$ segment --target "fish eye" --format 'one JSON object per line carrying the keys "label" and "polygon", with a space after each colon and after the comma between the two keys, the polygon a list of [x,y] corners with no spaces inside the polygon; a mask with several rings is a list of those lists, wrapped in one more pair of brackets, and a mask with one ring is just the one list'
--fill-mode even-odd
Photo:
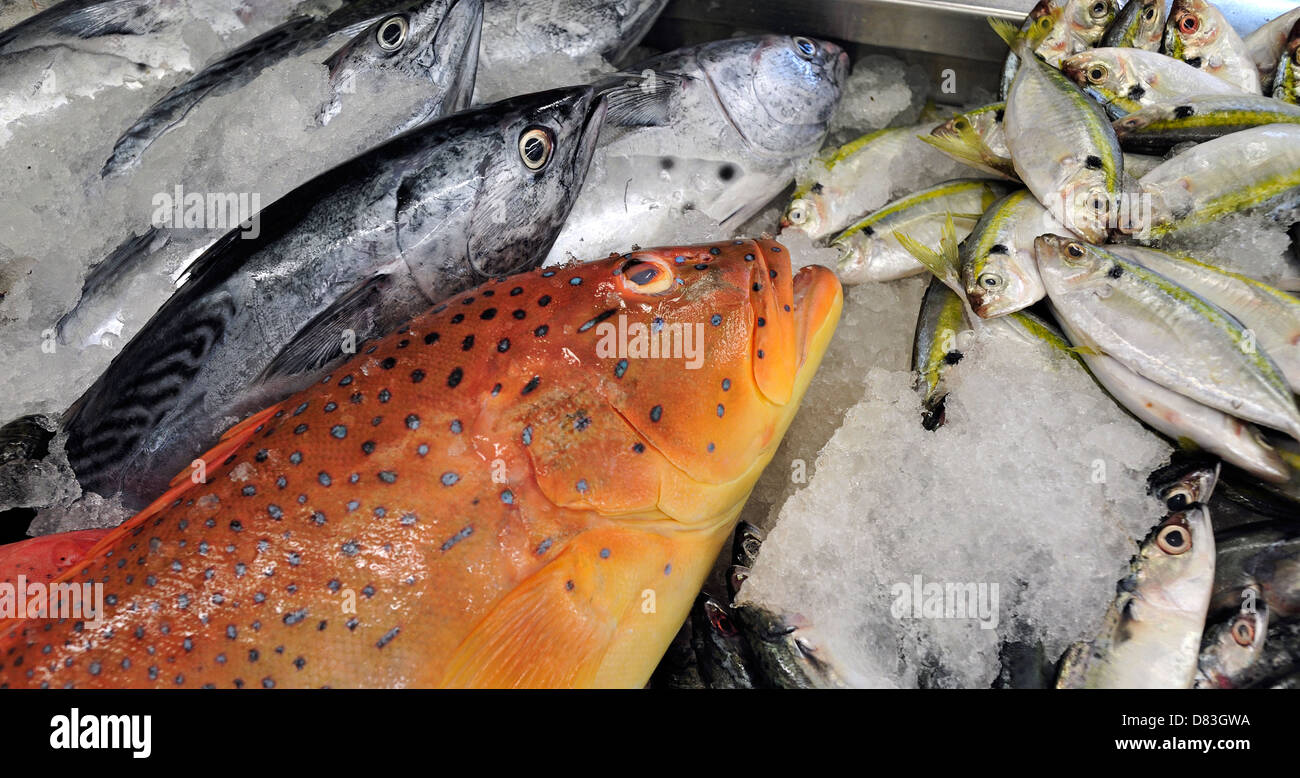
{"label": "fish eye", "polygon": [[795,36],[793,41],[797,54],[802,58],[806,60],[810,60],[817,54],[818,48],[817,44],[812,40],[806,37],[800,36]]}
{"label": "fish eye", "polygon": [[798,201],[791,206],[787,212],[787,218],[790,223],[794,225],[801,225],[805,223],[807,219],[807,214],[802,201]]}
{"label": "fish eye", "polygon": [[531,170],[537,171],[546,166],[552,155],[554,148],[554,136],[548,129],[540,127],[531,127],[522,133],[519,140],[519,154],[525,166]]}
{"label": "fish eye", "polygon": [[1178,27],[1184,34],[1193,34],[1199,29],[1200,25],[1199,19],[1195,16],[1189,14],[1184,16],[1179,20]]}
{"label": "fish eye", "polygon": [[953,121],[953,126],[956,130],[963,131],[967,129],[968,125],[964,118],[959,118]]}
{"label": "fish eye", "polygon": [[1156,10],[1154,5],[1150,5],[1143,11],[1143,19],[1148,22],[1153,21],[1156,15]]}
{"label": "fish eye", "polygon": [[407,20],[401,16],[391,16],[380,24],[376,34],[376,39],[380,48],[386,51],[394,51],[400,48],[406,40],[409,28]]}
{"label": "fish eye", "polygon": [[1067,253],[1072,257],[1076,258],[1080,258],[1084,256],[1085,252],[1084,248],[1078,243],[1070,242],[1072,243],[1067,244],[1066,249]]}
{"label": "fish eye", "polygon": [[1100,2],[1100,1],[1093,4],[1091,8],[1091,13],[1093,17],[1100,18],[1108,14],[1110,10],[1110,2]]}
{"label": "fish eye", "polygon": [[1255,636],[1255,627],[1253,619],[1249,616],[1243,614],[1237,617],[1231,629],[1232,637],[1237,644],[1244,647],[1248,647],[1254,642]]}
{"label": "fish eye", "polygon": [[1003,284],[1003,279],[998,275],[994,273],[984,273],[979,276],[978,281],[979,285],[987,289],[995,289],[999,287]]}
{"label": "fish eye", "polygon": [[1192,494],[1186,486],[1178,486],[1171,490],[1166,499],[1166,506],[1171,510],[1177,511],[1184,509],[1194,502]]}
{"label": "fish eye", "polygon": [[1094,64],[1088,69],[1086,74],[1088,81],[1094,84],[1101,84],[1108,78],[1108,68],[1101,64]]}
{"label": "fish eye", "polygon": [[638,295],[661,295],[673,290],[676,286],[674,272],[666,265],[656,260],[632,258],[626,261],[615,273],[622,291]]}
{"label": "fish eye", "polygon": [[1173,556],[1181,555],[1192,548],[1192,539],[1188,528],[1182,523],[1178,521],[1172,521],[1160,529],[1156,537],[1156,545],[1164,552]]}

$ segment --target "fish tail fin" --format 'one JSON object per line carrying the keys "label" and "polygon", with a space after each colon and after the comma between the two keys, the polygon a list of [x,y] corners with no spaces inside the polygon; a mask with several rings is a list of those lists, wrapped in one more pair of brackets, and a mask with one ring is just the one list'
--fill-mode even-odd
{"label": "fish tail fin", "polygon": [[949,212],[942,229],[940,243],[937,250],[923,244],[908,235],[900,233],[895,235],[898,242],[937,278],[962,296],[960,278],[959,242],[952,212]]}
{"label": "fish tail fin", "polygon": [[1011,51],[1024,58],[1032,55],[1033,50],[1043,41],[1054,26],[1054,19],[1052,15],[1046,14],[1033,19],[1026,27],[1022,28],[1016,26],[1008,20],[989,17],[988,22],[993,31],[1007,44]]}

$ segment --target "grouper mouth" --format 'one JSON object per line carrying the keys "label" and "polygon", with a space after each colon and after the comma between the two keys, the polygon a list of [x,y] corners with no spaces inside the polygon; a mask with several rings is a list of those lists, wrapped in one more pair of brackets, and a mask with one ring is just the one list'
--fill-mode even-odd
{"label": "grouper mouth", "polygon": [[834,273],[824,266],[812,265],[800,269],[794,277],[794,312],[799,378],[810,379],[826,348],[837,323],[843,303],[842,287]]}

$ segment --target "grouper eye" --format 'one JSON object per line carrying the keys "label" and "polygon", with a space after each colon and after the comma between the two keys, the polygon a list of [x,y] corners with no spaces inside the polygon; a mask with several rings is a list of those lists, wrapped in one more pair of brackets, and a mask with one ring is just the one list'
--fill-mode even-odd
{"label": "grouper eye", "polygon": [[519,154],[525,166],[530,170],[537,171],[545,167],[551,158],[554,148],[554,137],[550,130],[540,127],[531,127],[521,134],[519,142]]}
{"label": "grouper eye", "polygon": [[400,48],[406,40],[409,28],[407,20],[401,16],[391,16],[380,24],[376,34],[376,39],[380,48],[386,51],[394,51]]}
{"label": "grouper eye", "polygon": [[656,260],[633,258],[624,263],[615,273],[621,291],[636,295],[660,295],[675,289],[675,276],[670,268]]}
{"label": "grouper eye", "polygon": [[816,54],[818,50],[817,44],[810,39],[802,36],[796,36],[793,40],[796,51],[801,58],[808,60],[812,59]]}

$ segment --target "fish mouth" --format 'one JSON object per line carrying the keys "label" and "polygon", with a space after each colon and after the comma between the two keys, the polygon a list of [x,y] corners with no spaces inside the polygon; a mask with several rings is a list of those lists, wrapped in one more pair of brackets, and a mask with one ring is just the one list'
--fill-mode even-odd
{"label": "fish mouth", "polygon": [[800,269],[795,276],[793,283],[793,302],[799,375],[802,380],[811,362],[819,362],[838,322],[843,303],[842,287],[834,272],[820,265],[810,265]]}

